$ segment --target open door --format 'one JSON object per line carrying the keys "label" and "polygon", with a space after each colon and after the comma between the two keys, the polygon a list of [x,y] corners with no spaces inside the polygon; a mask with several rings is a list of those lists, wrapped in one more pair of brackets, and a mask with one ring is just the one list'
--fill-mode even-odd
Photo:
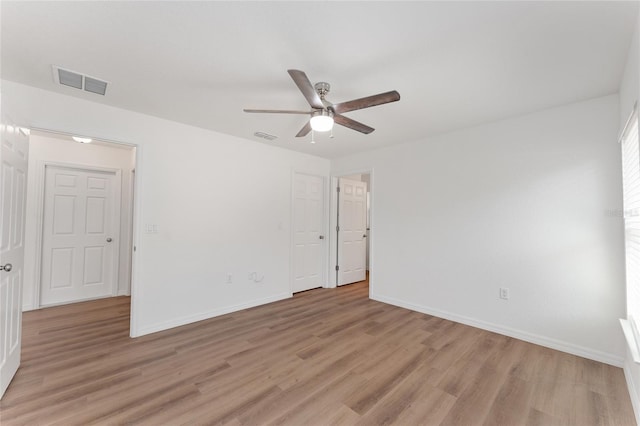
{"label": "open door", "polygon": [[366,280],[366,240],[367,236],[366,221],[366,203],[367,183],[343,178],[339,178],[338,205],[338,276],[337,286]]}
{"label": "open door", "polygon": [[0,311],[0,399],[4,394],[20,364],[22,308],[22,295],[24,255],[24,232],[28,145],[28,137],[3,115],[0,127],[1,148],[0,165]]}

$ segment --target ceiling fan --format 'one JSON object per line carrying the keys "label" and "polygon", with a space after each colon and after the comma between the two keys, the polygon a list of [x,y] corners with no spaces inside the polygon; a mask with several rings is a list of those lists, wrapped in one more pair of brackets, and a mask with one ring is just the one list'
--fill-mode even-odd
{"label": "ceiling fan", "polygon": [[295,136],[302,137],[307,135],[312,130],[320,132],[332,130],[334,122],[338,124],[368,135],[376,129],[342,115],[347,112],[367,108],[400,100],[400,95],[396,90],[345,102],[333,104],[324,98],[331,88],[328,82],[318,82],[313,86],[304,71],[291,69],[287,71],[311,107],[311,111],[285,110],[244,109],[244,112],[253,113],[310,114],[310,119]]}

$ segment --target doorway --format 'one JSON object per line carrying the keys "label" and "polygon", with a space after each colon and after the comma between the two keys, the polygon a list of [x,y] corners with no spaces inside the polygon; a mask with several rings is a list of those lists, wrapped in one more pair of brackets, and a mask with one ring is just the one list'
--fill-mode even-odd
{"label": "doorway", "polygon": [[69,135],[37,129],[30,134],[30,166],[28,180],[25,249],[28,254],[25,264],[29,276],[24,289],[23,310],[27,310],[106,297],[131,295],[133,215],[136,150],[134,146],[96,140],[86,143],[78,143]]}
{"label": "doorway", "polygon": [[364,281],[369,279],[371,245],[371,201],[372,175],[371,171],[364,171],[360,173],[353,173],[332,177],[332,200],[331,223],[330,229],[332,230],[331,257],[334,267],[332,283],[335,287]]}
{"label": "doorway", "polygon": [[[75,179],[85,183],[77,188],[78,194],[58,194],[78,198],[79,192],[85,191],[84,221],[69,215],[79,215],[82,210],[53,204],[53,224],[48,228],[64,231],[65,225],[72,230],[84,228],[89,234],[97,234],[102,223],[106,227],[106,200],[100,196],[99,190],[111,186],[121,186],[120,208],[112,216],[120,219],[119,248],[119,260],[117,294],[131,294],[133,283],[135,222],[134,217],[134,190],[136,186],[137,146],[113,141],[92,141],[86,137],[72,141],[71,134],[18,127],[3,112],[0,127],[2,142],[3,209],[0,209],[1,247],[0,301],[3,305],[0,332],[0,399],[20,365],[22,325],[21,312],[40,308],[45,197],[46,165],[71,169],[71,180],[67,179],[66,184]],[[95,245],[83,248],[90,253],[89,265],[79,269],[89,281],[100,281],[100,274],[96,274],[105,263],[95,252],[105,249]],[[130,307],[130,336],[135,328],[135,306],[127,297],[127,303]],[[122,177],[119,182],[106,183],[105,172]],[[126,158],[121,168],[110,163],[118,156]],[[81,149],[75,144],[93,142]],[[84,170],[85,176],[81,178],[77,170]],[[56,183],[56,175],[47,181]],[[58,181],[64,187],[64,177]],[[76,222],[83,225],[76,229]]]}

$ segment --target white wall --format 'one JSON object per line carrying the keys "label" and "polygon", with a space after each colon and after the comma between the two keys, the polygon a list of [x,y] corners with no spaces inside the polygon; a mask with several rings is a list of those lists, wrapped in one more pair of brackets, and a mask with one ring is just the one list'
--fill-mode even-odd
{"label": "white wall", "polygon": [[621,131],[633,109],[634,104],[637,103],[640,90],[640,16],[639,14],[638,24],[633,35],[627,58],[626,64],[622,78],[619,91],[620,99],[620,131]]}
{"label": "white wall", "polygon": [[120,232],[119,254],[118,296],[130,294],[130,284],[131,252],[130,248],[131,234],[131,172],[134,167],[135,153],[132,147],[116,147],[107,145],[89,144],[81,144],[71,141],[69,137],[32,131],[30,138],[29,166],[27,184],[25,235],[25,271],[23,295],[23,310],[35,309],[39,307],[35,302],[34,295],[38,292],[37,283],[40,274],[37,249],[37,231],[42,228],[40,212],[43,192],[44,168],[46,162],[69,163],[86,166],[120,169],[122,174]]}
{"label": "white wall", "polygon": [[[634,105],[640,98],[640,14],[638,20],[629,51],[623,77],[620,86],[620,124],[619,131],[621,132],[632,110]],[[628,386],[636,417],[636,421],[640,424],[640,366],[634,362],[629,351],[627,349],[624,368]],[[625,314],[622,318],[626,318]]]}
{"label": "white wall", "polygon": [[[372,170],[371,275],[371,298],[473,325],[609,363],[622,365],[624,345],[618,319],[625,313],[623,234],[620,217],[615,214],[622,206],[620,152],[616,141],[619,121],[618,96],[613,95],[578,103],[342,159],[332,161],[332,175],[355,170]],[[510,301],[499,300],[499,287],[510,288]]]}
{"label": "white wall", "polygon": [[[291,189],[292,170],[328,177],[329,164],[327,160],[149,116],[57,94],[7,81],[2,81],[2,105],[21,125],[56,130],[137,144],[136,191],[137,250],[134,265],[132,335],[140,335],[243,308],[292,296],[289,281],[290,259]],[[157,235],[143,233],[146,224],[159,226]],[[248,274],[254,271],[265,278],[259,283],[248,280]],[[227,273],[233,273],[233,284],[225,284]]]}

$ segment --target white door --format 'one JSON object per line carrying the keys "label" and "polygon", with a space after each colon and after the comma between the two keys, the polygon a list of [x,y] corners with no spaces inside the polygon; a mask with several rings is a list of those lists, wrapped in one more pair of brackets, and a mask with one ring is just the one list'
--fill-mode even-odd
{"label": "white door", "polygon": [[44,217],[41,287],[40,306],[69,303],[76,301],[105,297],[114,296],[116,288],[120,226],[120,173],[52,166],[47,166],[45,173]]}
{"label": "white door", "polygon": [[339,178],[338,225],[338,285],[343,285],[365,280],[366,274],[366,183],[343,178]]}
{"label": "white door", "polygon": [[11,124],[7,118],[3,115],[0,134],[1,144],[0,189],[1,193],[0,222],[0,265],[2,269],[0,273],[0,396],[1,398],[20,365],[22,305],[22,288],[24,257],[24,230],[28,145],[28,137]]}
{"label": "white door", "polygon": [[299,174],[295,174],[294,183],[294,241],[293,246],[294,266],[292,292],[298,292],[323,286],[323,271],[325,244],[325,237],[323,233],[324,197],[324,185],[322,177]]}

